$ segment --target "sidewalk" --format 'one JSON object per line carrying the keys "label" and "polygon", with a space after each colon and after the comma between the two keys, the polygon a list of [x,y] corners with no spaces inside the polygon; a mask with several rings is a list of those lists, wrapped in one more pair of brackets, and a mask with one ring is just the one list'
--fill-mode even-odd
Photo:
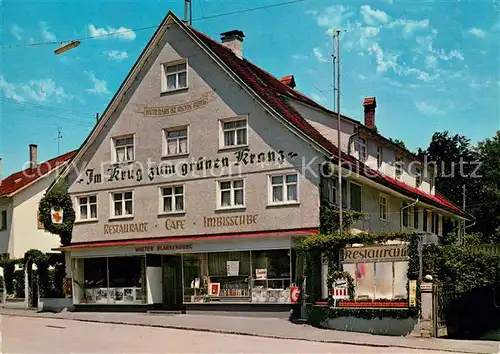
{"label": "sidewalk", "polygon": [[486,341],[465,341],[442,339],[424,339],[404,337],[393,337],[351,332],[318,329],[308,325],[294,324],[284,319],[272,318],[249,318],[208,315],[174,315],[134,313],[89,313],[81,312],[39,313],[28,310],[1,308],[0,313],[5,316],[16,316],[74,320],[78,321],[155,327],[186,330],[203,331],[219,333],[244,335],[283,339],[290,339],[321,342],[381,347],[393,347],[466,353],[500,353],[500,342]]}

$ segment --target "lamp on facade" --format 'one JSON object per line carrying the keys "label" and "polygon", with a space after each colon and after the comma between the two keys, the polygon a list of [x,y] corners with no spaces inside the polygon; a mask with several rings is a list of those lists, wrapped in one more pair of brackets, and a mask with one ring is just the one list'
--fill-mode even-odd
{"label": "lamp on facade", "polygon": [[80,41],[71,41],[71,42],[66,44],[59,48],[54,51],[54,52],[56,55],[60,54],[77,47],[80,45]]}

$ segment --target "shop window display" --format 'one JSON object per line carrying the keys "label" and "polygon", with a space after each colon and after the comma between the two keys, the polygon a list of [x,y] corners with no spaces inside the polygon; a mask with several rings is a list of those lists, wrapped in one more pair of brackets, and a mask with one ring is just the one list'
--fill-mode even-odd
{"label": "shop window display", "polygon": [[183,255],[184,291],[184,302],[188,303],[197,302],[219,302],[223,301],[232,302],[272,302],[289,303],[291,278],[290,263],[290,250],[272,250],[266,251],[218,252],[210,253],[188,254]]}
{"label": "shop window display", "polygon": [[145,260],[143,256],[137,257],[108,257],[83,259],[83,282],[75,281],[81,288],[80,294],[80,303],[107,304],[139,304],[146,303],[145,274]]}
{"label": "shop window display", "polygon": [[253,271],[252,278],[252,302],[286,303],[290,303],[291,268],[290,250],[281,250],[257,251],[252,252],[252,267]]}

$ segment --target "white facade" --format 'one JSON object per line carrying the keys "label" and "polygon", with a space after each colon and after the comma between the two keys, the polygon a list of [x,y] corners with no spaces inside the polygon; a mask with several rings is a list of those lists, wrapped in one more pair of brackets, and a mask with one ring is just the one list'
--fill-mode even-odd
{"label": "white facade", "polygon": [[28,249],[36,249],[45,253],[52,252],[52,248],[57,248],[60,244],[60,240],[59,236],[45,231],[38,221],[38,205],[50,184],[52,183],[56,175],[55,170],[41,177],[32,184],[27,186],[23,189],[18,191],[11,196],[0,197],[0,216],[3,210],[7,212],[7,224],[4,230],[0,230],[0,254],[7,254],[12,259],[22,258]]}

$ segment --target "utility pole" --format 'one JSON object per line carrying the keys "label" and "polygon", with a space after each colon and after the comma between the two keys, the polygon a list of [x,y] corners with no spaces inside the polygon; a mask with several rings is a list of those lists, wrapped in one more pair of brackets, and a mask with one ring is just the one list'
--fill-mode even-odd
{"label": "utility pole", "polygon": [[[338,177],[338,184],[337,188],[339,195],[339,236],[343,235],[342,234],[343,224],[343,217],[342,212],[343,208],[342,193],[342,177],[341,170],[342,166],[341,137],[341,129],[340,106],[340,34],[341,30],[337,29],[336,32],[337,46],[336,51],[337,49],[336,59],[333,55],[333,61],[334,63],[333,68],[335,68],[335,58],[337,61],[337,70],[336,75],[337,83],[336,87],[337,99],[337,138],[338,160],[338,169],[337,173]],[[335,53],[335,47],[334,50]]]}

